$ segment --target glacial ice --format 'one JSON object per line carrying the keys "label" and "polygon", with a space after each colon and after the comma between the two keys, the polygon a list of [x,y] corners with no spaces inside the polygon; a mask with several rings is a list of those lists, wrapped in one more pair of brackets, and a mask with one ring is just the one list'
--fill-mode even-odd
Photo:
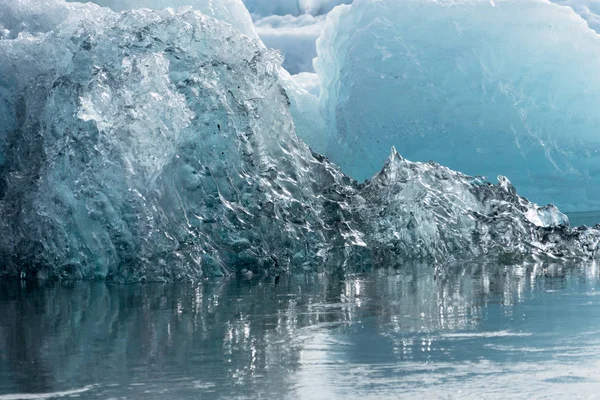
{"label": "glacial ice", "polygon": [[[110,8],[115,11],[134,10],[140,8],[159,10],[170,8],[179,9],[187,7],[201,12],[206,15],[225,22],[242,33],[257,41],[256,45],[263,46],[253,25],[251,16],[241,0],[92,0],[92,2],[101,6]],[[305,80],[301,84],[288,73],[282,69],[278,75],[282,85],[287,92],[293,117],[298,135],[305,140],[309,140],[314,150],[324,151],[326,142],[324,138],[325,126],[316,96],[320,88],[317,75],[309,75],[312,79],[312,83]],[[277,43],[267,42],[268,47],[282,51],[287,58],[287,68],[293,71],[298,71],[304,68],[301,64],[311,63],[316,53],[315,41],[319,31],[309,33],[308,52],[297,52],[297,48],[307,50],[301,46],[297,46],[298,38],[290,38],[289,47],[278,48]],[[52,3],[46,3],[32,9],[31,14],[38,15],[51,15],[57,11],[48,9]],[[269,35],[262,31],[259,26],[259,32],[268,39]],[[75,8],[75,0],[67,0]],[[22,17],[16,19],[17,23],[26,19]],[[294,58],[294,54],[302,54],[298,59]],[[24,8],[15,6],[11,8],[18,10]],[[56,25],[56,17],[52,21]],[[320,18],[323,23],[325,18]]]}
{"label": "glacial ice", "polygon": [[[191,7],[210,17],[229,23],[233,27],[252,38],[258,38],[251,18],[242,1],[243,0],[136,0],[89,0],[104,7],[108,7],[115,11],[133,10],[143,8],[158,10],[169,8]],[[73,2],[77,0],[66,0]]]}
{"label": "glacial ice", "polygon": [[310,94],[314,96],[317,103],[320,92],[320,81],[317,73],[302,72],[294,75],[291,77],[299,86]]}
{"label": "glacial ice", "polygon": [[554,3],[571,7],[574,11],[587,21],[590,28],[597,32],[600,32],[600,0],[552,0]]}
{"label": "glacial ice", "polygon": [[0,23],[9,33],[0,38],[0,233],[0,275],[25,277],[102,278],[123,281],[156,280],[188,280],[243,271],[249,274],[295,270],[359,270],[373,266],[397,267],[410,260],[430,262],[442,269],[445,264],[483,258],[487,262],[543,261],[596,259],[600,230],[568,227],[568,219],[553,206],[539,207],[518,196],[506,177],[494,185],[435,164],[409,162],[394,150],[382,170],[367,182],[359,185],[321,155],[312,152],[296,135],[290,102],[296,91],[305,96],[299,85],[282,71],[280,55],[230,25],[190,9],[152,11],[147,9],[119,13],[94,5],[51,0],[33,4],[27,0],[0,0]]}
{"label": "glacial ice", "polygon": [[568,211],[600,210],[600,118],[596,108],[600,101],[600,37],[571,9],[540,0],[464,0],[449,2],[426,0],[355,0],[353,4],[336,8],[328,16],[325,30],[318,42],[318,58],[315,65],[321,80],[321,103],[325,113],[329,135],[326,155],[356,179],[368,178],[377,171],[390,146],[395,145],[406,158],[421,161],[433,160],[466,173],[492,177],[507,175],[520,191],[533,201],[545,204],[551,202]]}
{"label": "glacial ice", "polygon": [[280,68],[279,75],[280,83],[284,89],[290,103],[290,109],[294,124],[296,133],[303,141],[310,144],[311,149],[321,154],[323,153],[327,146],[327,138],[325,121],[320,107],[319,100],[315,92],[317,90],[318,78],[315,74],[301,74],[290,76],[286,70]]}
{"label": "glacial ice", "polygon": [[[312,190],[303,170],[311,168],[310,151],[296,139],[286,97],[278,81],[279,57],[230,27],[192,11],[140,11],[118,14],[92,6],[69,5],[56,0],[56,11],[69,17],[49,35],[21,36],[0,42],[0,65],[4,75],[1,100],[9,111],[3,117],[9,121],[2,170],[1,232],[12,232],[0,238],[2,255],[9,269],[44,271],[50,275],[144,277],[176,279],[183,273],[191,275],[248,266],[260,260],[273,264],[273,255],[303,259],[302,253],[309,242],[323,242],[319,229],[314,234],[302,224],[321,224],[320,218],[311,219],[303,199]],[[31,74],[23,74],[21,65],[33,62],[33,57],[42,57]],[[80,18],[83,8],[94,18]],[[2,5],[17,8],[25,2]]]}

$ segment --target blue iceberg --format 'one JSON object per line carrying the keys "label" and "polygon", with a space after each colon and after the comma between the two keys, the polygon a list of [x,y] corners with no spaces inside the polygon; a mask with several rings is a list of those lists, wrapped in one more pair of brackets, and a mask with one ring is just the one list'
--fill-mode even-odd
{"label": "blue iceberg", "polygon": [[[0,275],[27,278],[111,279],[119,281],[192,280],[211,275],[279,273],[292,270],[327,271],[337,270],[354,271],[380,265],[399,266],[408,261],[427,261],[440,268],[447,264],[475,260],[505,264],[524,261],[588,260],[596,258],[600,231],[592,228],[571,228],[566,217],[553,206],[540,207],[519,196],[507,178],[501,177],[495,185],[433,163],[410,162],[393,150],[382,169],[365,183],[357,183],[324,157],[314,152],[297,136],[291,99],[307,99],[281,67],[281,56],[226,21],[210,17],[192,8],[153,10],[147,8],[120,12],[96,5],[49,0],[37,5],[25,0],[2,1],[0,59]],[[305,117],[318,123],[318,109],[306,102]]]}
{"label": "blue iceberg", "polygon": [[321,79],[321,102],[327,121],[328,142],[325,154],[359,181],[368,178],[377,171],[392,144],[407,158],[419,161],[434,160],[462,172],[490,177],[506,174],[523,195],[538,203],[553,203],[567,211],[600,210],[600,118],[596,110],[600,100],[600,83],[596,71],[600,70],[600,37],[570,8],[539,0],[465,0],[449,2],[426,0],[355,0],[352,5],[340,6],[329,14],[324,32],[319,39],[316,67]]}

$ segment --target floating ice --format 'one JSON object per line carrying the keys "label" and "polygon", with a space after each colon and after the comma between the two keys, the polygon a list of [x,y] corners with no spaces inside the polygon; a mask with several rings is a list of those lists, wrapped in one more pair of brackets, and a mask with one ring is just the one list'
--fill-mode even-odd
{"label": "floating ice", "polygon": [[[189,7],[206,15],[225,22],[251,38],[257,40],[256,46],[263,46],[263,42],[259,40],[250,15],[241,0],[93,0],[93,3],[119,11],[143,8],[158,10],[169,8],[175,9]],[[302,82],[307,86],[301,85],[286,72],[281,70],[279,77],[281,82],[288,94],[298,134],[305,140],[309,140],[315,150],[323,151],[325,147],[324,133],[325,129],[318,102],[314,95],[320,88],[317,75],[311,75],[313,83],[308,83],[306,79]],[[320,31],[320,27],[316,30],[310,30],[306,33],[299,32],[300,37],[308,38],[304,47],[297,44],[304,41],[293,34],[289,42],[279,42],[277,38],[270,42],[270,34],[261,28],[259,23],[259,31],[269,47],[278,49],[284,53],[287,58],[287,67],[294,73],[308,68],[316,54],[315,41]],[[22,21],[31,20],[44,22],[45,16],[50,16],[51,26],[55,26],[61,20],[53,15],[65,16],[67,7],[61,7],[57,8],[52,6],[53,2],[46,2],[31,8],[27,17],[16,13],[18,18],[10,18],[18,24]],[[8,16],[12,15],[12,10],[26,10],[25,6],[20,6],[18,2],[8,9]],[[72,0],[68,0],[70,8],[82,6]],[[277,37],[283,32],[276,29],[273,34]],[[80,13],[90,12],[85,8],[80,8]],[[312,15],[305,15],[298,18],[305,18],[312,19]],[[318,20],[324,23],[324,17]]]}
{"label": "floating ice", "polygon": [[[289,265],[291,259],[295,265],[318,265],[316,250],[331,245],[333,236],[340,236],[339,246],[344,244],[344,227],[332,227],[323,219],[322,204],[315,201],[316,179],[350,181],[332,167],[313,159],[308,148],[296,138],[287,98],[279,82],[279,56],[226,25],[193,11],[160,11],[140,10],[118,14],[102,8],[54,1],[52,13],[61,14],[64,22],[47,34],[0,41],[0,69],[3,73],[0,103],[4,105],[2,116],[5,141],[0,190],[0,232],[0,252],[5,272],[81,277],[112,277],[120,279],[178,279],[237,270]],[[10,10],[26,6],[22,0],[1,5]]]}
{"label": "floating ice", "polygon": [[422,161],[434,160],[463,172],[488,176],[507,175],[522,193],[539,203],[553,202],[567,211],[598,210],[600,206],[600,119],[597,109],[600,102],[600,38],[569,8],[538,0],[465,0],[450,2],[427,0],[357,0],[350,6],[340,6],[329,14],[325,32],[318,41],[319,55],[316,66],[322,82],[321,101],[326,114],[330,138],[326,154],[346,172],[358,179],[365,179],[377,171],[390,146],[395,145],[406,158]]}
{"label": "floating ice", "polygon": [[[307,94],[280,69],[281,57],[230,25],[189,9],[152,11],[148,9],[118,13],[95,5],[46,0],[42,8],[26,0],[1,0],[0,24],[10,31],[0,42],[0,135],[2,139],[0,181],[0,275],[28,277],[103,278],[123,281],[196,279],[205,275],[295,270],[357,270],[376,265],[399,266],[406,260],[429,261],[440,267],[448,263],[480,258],[509,264],[515,260],[582,259],[595,258],[600,235],[598,229],[570,229],[567,220],[554,206],[541,208],[520,197],[504,177],[497,186],[435,164],[411,163],[393,152],[383,170],[365,185],[356,183],[298,139],[290,112],[290,98]],[[307,107],[305,124],[320,119]],[[296,103],[297,113],[304,103]]]}
{"label": "floating ice", "polygon": [[[507,178],[499,176],[497,185],[492,185],[478,177],[472,177],[453,171],[434,162],[416,163],[405,160],[394,149],[382,171],[361,187],[359,200],[365,199],[360,215],[371,249],[386,246],[395,250],[391,252],[402,260],[430,260],[443,264],[445,260],[455,260],[479,258],[489,261],[512,262],[519,261],[531,254],[537,259],[569,257],[580,253],[596,254],[600,231],[584,228],[572,230],[568,228],[568,218],[554,206],[538,207],[517,194],[515,189]],[[394,265],[394,259],[386,259],[383,265]]]}

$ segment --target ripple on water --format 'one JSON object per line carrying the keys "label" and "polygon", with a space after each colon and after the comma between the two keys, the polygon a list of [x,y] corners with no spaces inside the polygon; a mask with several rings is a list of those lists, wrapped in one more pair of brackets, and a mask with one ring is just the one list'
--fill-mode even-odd
{"label": "ripple on water", "polygon": [[346,277],[322,274],[284,276],[276,286],[269,279],[204,281],[196,285],[182,284],[111,285],[103,283],[0,283],[0,400],[72,397],[107,399],[245,399],[274,398],[282,400],[436,398],[446,399],[569,398],[595,399],[600,391],[600,316],[595,307],[582,305],[594,299],[599,284],[597,268],[525,265],[517,268],[467,265],[446,271],[442,277],[434,275],[431,268],[406,268],[392,272],[380,271]]}

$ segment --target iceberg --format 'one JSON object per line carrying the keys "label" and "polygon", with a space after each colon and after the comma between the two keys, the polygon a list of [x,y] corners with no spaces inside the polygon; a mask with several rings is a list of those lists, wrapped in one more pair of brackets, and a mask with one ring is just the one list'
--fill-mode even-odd
{"label": "iceberg", "polygon": [[[324,16],[319,20],[321,24],[317,30],[309,29],[307,33],[292,34],[287,43],[284,37],[283,42],[271,41],[271,37],[259,22],[258,29],[262,39],[266,40],[268,47],[277,49],[285,55],[284,61],[288,69],[284,71],[281,67],[278,75],[282,85],[287,92],[296,129],[299,136],[310,143],[313,149],[324,153],[325,147],[325,126],[317,97],[320,87],[318,76],[314,74],[290,75],[288,71],[296,72],[307,68],[316,54],[315,41],[320,31],[320,27],[324,21]],[[224,22],[256,41],[255,45],[263,47],[266,45],[259,38],[251,17],[241,0],[93,0],[92,3],[118,11],[133,10],[144,8],[153,10],[190,8],[199,11],[205,15]],[[56,9],[52,8],[51,3],[43,3],[37,7],[31,9],[27,17],[18,14],[19,10],[26,8],[15,4],[6,15],[10,17],[14,12],[17,18],[11,18],[18,24],[25,20],[44,21],[45,15],[60,14]],[[66,0],[74,7],[78,7],[76,0]],[[273,38],[280,37],[280,31],[275,28]],[[306,10],[310,2],[306,2],[301,9]],[[314,18],[310,15],[301,15],[300,19],[304,17]],[[56,27],[58,22],[51,19]]]}
{"label": "iceberg", "polygon": [[519,196],[507,177],[499,176],[497,185],[493,185],[480,177],[472,177],[449,169],[434,162],[423,163],[407,161],[393,149],[382,171],[360,186],[359,194],[356,199],[363,228],[371,249],[387,248],[382,265],[400,265],[404,260],[427,261],[437,265],[468,260],[476,260],[502,264],[520,262],[530,259],[544,261],[573,258],[586,253],[591,258],[595,257],[600,230],[584,227],[570,230],[568,218],[552,205],[540,207]]}
{"label": "iceberg", "polygon": [[595,71],[600,70],[600,38],[572,9],[540,0],[464,0],[449,2],[429,0],[355,0],[352,5],[339,6],[328,15],[325,29],[318,41],[318,59],[314,63],[322,84],[320,98],[325,115],[328,134],[326,155],[357,180],[366,179],[376,172],[391,146],[396,146],[405,157],[417,161],[434,160],[459,171],[491,177],[502,175],[508,176],[523,195],[538,203],[553,203],[567,211],[600,210],[600,119],[596,110],[600,100],[600,82]]}
{"label": "iceberg", "polygon": [[117,12],[96,5],[47,0],[39,5],[26,0],[1,0],[0,24],[5,33],[0,41],[0,259],[0,275],[27,278],[105,279],[123,282],[195,280],[205,276],[280,273],[287,271],[358,271],[380,265],[396,268],[411,260],[431,262],[437,267],[478,259],[506,264],[519,261],[595,260],[600,234],[596,228],[569,228],[568,219],[553,206],[540,207],[519,196],[505,177],[495,185],[436,164],[407,161],[393,150],[383,169],[367,182],[359,184],[297,138],[289,94],[295,82],[281,70],[281,56],[229,24],[190,8],[158,10],[145,9]]}
{"label": "iceberg", "polygon": [[[331,243],[329,233],[342,237],[344,229],[316,226],[326,223],[320,215],[322,206],[314,200],[315,177],[347,180],[336,169],[316,160],[295,135],[287,96],[279,82],[280,56],[226,24],[191,10],[140,10],[118,13],[90,4],[69,3],[53,1],[49,16],[60,15],[46,24],[53,29],[37,35],[21,33],[0,41],[1,96],[4,146],[2,151],[0,217],[1,232],[0,249],[4,272],[26,276],[106,277],[122,280],[160,279],[171,280],[230,272],[235,269],[264,270],[264,264],[284,266],[292,257],[297,265],[312,261],[306,250],[318,248],[320,243]],[[39,15],[37,6],[22,0],[2,5],[3,9],[20,11],[25,22]]]}

